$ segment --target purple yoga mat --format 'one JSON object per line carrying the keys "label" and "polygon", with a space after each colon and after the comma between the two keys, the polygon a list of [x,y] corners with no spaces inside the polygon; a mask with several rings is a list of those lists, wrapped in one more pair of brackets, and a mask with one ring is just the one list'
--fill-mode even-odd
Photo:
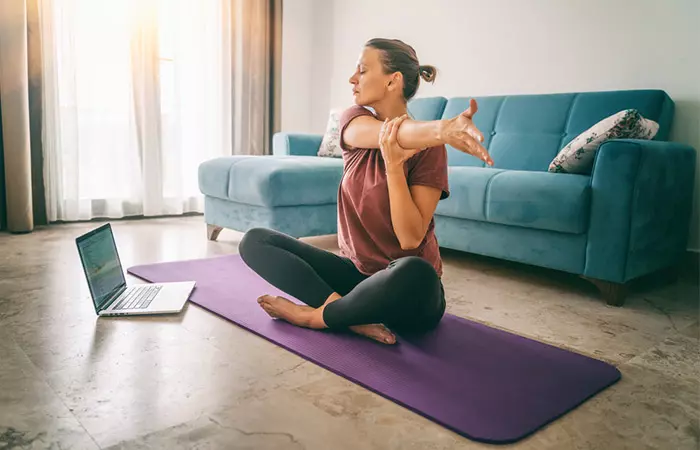
{"label": "purple yoga mat", "polygon": [[595,394],[619,380],[621,372],[604,362],[447,314],[436,329],[421,336],[397,337],[398,343],[392,346],[381,344],[351,333],[327,330],[319,331],[300,328],[283,321],[272,319],[257,305],[256,298],[263,294],[281,295],[301,303],[268,283],[247,267],[238,255],[206,259],[138,266],[128,269],[129,273],[150,282],[197,281],[191,301],[335,373],[412,410],[470,439],[489,443],[504,444],[520,440],[574,408]]}

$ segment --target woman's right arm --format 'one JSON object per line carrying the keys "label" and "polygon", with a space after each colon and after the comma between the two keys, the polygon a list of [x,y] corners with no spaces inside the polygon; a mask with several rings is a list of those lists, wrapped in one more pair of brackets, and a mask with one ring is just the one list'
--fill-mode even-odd
{"label": "woman's right arm", "polygon": [[[447,144],[458,150],[476,157],[490,165],[494,164],[488,152],[481,144],[483,140],[483,135],[473,123],[472,118],[477,111],[477,103],[471,99],[469,108],[454,118],[448,119],[428,121],[417,121],[409,119],[404,120],[399,129],[397,138],[399,146],[406,149],[424,149],[440,145]],[[379,135],[383,123],[371,115],[361,115],[353,119],[346,125],[341,139],[347,146],[357,148],[379,148]]]}
{"label": "woman's right arm", "polygon": [[[422,149],[442,145],[444,142],[440,139],[441,132],[442,120],[424,121],[417,121],[410,119],[405,119],[401,126],[397,138],[400,146],[407,149],[414,149],[418,148]],[[379,135],[383,123],[374,117],[367,115],[354,118],[347,126],[343,134],[343,140],[348,146],[356,148],[379,148]]]}

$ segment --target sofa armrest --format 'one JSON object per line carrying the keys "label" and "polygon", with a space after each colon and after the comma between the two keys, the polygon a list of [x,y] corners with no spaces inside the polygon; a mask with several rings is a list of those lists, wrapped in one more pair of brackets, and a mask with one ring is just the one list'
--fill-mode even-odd
{"label": "sofa armrest", "polygon": [[322,135],[310,134],[293,133],[277,132],[273,137],[273,155],[286,155],[309,156],[317,156],[323,137]]}
{"label": "sofa armrest", "polygon": [[625,139],[607,141],[598,149],[591,178],[591,203],[589,229],[584,276],[621,283],[676,263],[686,249],[694,186],[696,150],[688,145],[670,142]]}

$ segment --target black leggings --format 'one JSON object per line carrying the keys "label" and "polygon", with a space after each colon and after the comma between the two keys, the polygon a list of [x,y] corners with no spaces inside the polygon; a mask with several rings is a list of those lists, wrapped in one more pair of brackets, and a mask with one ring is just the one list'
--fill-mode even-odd
{"label": "black leggings", "polygon": [[246,264],[272,285],[312,307],[319,308],[334,291],[343,297],[326,306],[323,313],[323,320],[329,328],[343,328],[355,325],[382,323],[396,332],[417,332],[428,331],[437,325],[444,314],[445,302],[443,285],[432,265],[422,258],[413,256],[401,258],[393,261],[384,269],[370,276],[360,273],[350,259],[310,245],[288,235],[265,228],[254,228],[246,232],[239,246],[239,253]]}

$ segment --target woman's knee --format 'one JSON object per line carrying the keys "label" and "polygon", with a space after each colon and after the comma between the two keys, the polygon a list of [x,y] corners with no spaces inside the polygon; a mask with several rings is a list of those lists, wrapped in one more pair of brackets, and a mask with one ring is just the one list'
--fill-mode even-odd
{"label": "woman's knee", "polygon": [[393,262],[392,274],[397,283],[410,292],[430,291],[439,283],[439,278],[432,264],[420,257],[414,256],[410,256],[401,258]]}
{"label": "woman's knee", "polygon": [[394,268],[392,269],[405,274],[410,275],[424,279],[427,278],[437,278],[437,274],[433,266],[426,260],[417,256],[408,256],[399,259],[393,262]]}
{"label": "woman's knee", "polygon": [[244,260],[252,252],[254,252],[259,245],[264,244],[269,238],[271,230],[260,227],[252,228],[245,232],[245,233],[239,244],[239,253]]}
{"label": "woman's knee", "polygon": [[402,307],[397,316],[393,318],[389,325],[403,332],[416,331],[425,331],[435,326],[439,319],[438,315],[441,304],[439,296],[440,290],[440,280],[433,266],[427,261],[419,257],[407,257],[394,261],[392,269],[391,281],[389,289],[397,295]]}

